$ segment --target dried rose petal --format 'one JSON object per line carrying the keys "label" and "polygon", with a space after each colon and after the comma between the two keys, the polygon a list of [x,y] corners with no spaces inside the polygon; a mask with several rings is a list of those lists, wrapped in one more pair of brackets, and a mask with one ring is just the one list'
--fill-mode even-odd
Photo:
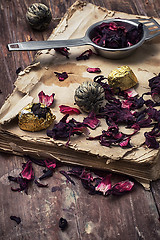
{"label": "dried rose petal", "polygon": [[97,73],[101,72],[101,69],[99,68],[87,68],[87,72],[92,73]]}
{"label": "dried rose petal", "polygon": [[156,139],[156,136],[151,135],[150,132],[145,132],[144,134],[146,141],[145,139],[145,143],[148,147],[149,148],[158,149],[159,148],[159,144]]}
{"label": "dried rose petal", "polygon": [[43,184],[38,182],[38,180],[36,180],[34,181],[37,186],[41,188],[47,188],[48,186],[48,184]]}
{"label": "dried rose petal", "polygon": [[99,186],[96,186],[95,190],[98,191],[102,192],[104,196],[108,190],[111,189],[111,175],[107,175],[107,176],[102,179],[102,181],[97,185]]}
{"label": "dried rose petal", "polygon": [[77,62],[79,60],[86,60],[90,58],[90,57],[93,53],[94,52],[90,49],[85,51],[84,51],[80,56],[76,57]]}
{"label": "dried rose petal", "polygon": [[68,172],[66,172],[62,170],[59,172],[66,177],[68,181],[72,183],[74,186],[75,184],[75,183],[70,177],[67,173]]}
{"label": "dried rose petal", "polygon": [[66,114],[81,114],[81,111],[80,113],[79,109],[71,107],[64,105],[60,105],[59,108],[60,108],[60,112]]}
{"label": "dried rose petal", "polygon": [[57,48],[53,49],[57,52],[58,52],[63,55],[67,57],[65,58],[69,58],[69,50],[68,52],[69,48],[61,47],[63,48]]}
{"label": "dried rose petal", "polygon": [[58,78],[60,80],[58,81],[63,81],[68,78],[68,76],[67,72],[57,73],[59,72],[54,72]]}
{"label": "dried rose petal", "polygon": [[130,89],[124,91],[124,94],[125,92],[128,96],[129,97],[134,97],[138,95],[138,94],[135,90],[134,88],[130,88]]}
{"label": "dried rose petal", "polygon": [[95,129],[100,125],[100,120],[96,118],[96,114],[94,112],[90,112],[92,113],[89,113],[88,117],[84,118],[83,123],[89,127],[94,130]]}
{"label": "dried rose petal", "polygon": [[109,194],[117,195],[121,195],[129,191],[131,191],[134,185],[134,182],[127,180],[119,182],[112,186],[113,187],[106,192],[107,196]]}
{"label": "dried rose petal", "polygon": [[52,130],[47,130],[47,135],[52,138],[57,140],[60,139],[68,139],[68,140],[66,144],[67,146],[70,140],[70,137],[74,135],[74,134],[79,135],[81,135],[83,133],[87,135],[89,134],[89,130],[87,128],[83,123],[79,122],[72,118],[71,120],[67,121],[69,114],[66,114],[60,121],[59,123],[55,124]]}
{"label": "dried rose petal", "polygon": [[128,148],[132,147],[130,143],[130,137],[125,138],[127,139],[122,139],[124,140],[120,142],[119,145],[120,146],[123,148]]}
{"label": "dried rose petal", "polygon": [[13,220],[18,224],[22,223],[21,222],[21,218],[19,217],[14,216],[10,216],[10,219]]}
{"label": "dried rose petal", "polygon": [[12,188],[11,186],[11,190],[16,192],[19,191],[17,192],[24,191],[25,191],[26,195],[28,192],[28,185],[29,181],[26,179],[21,178],[23,177],[16,177],[8,176],[8,179],[11,181],[15,182],[19,184],[19,188]]}
{"label": "dried rose petal", "polygon": [[46,159],[44,160],[45,166],[49,169],[55,169],[56,167],[56,160],[52,159]]}
{"label": "dried rose petal", "polygon": [[39,102],[42,103],[48,107],[51,106],[54,101],[54,98],[55,94],[54,93],[51,95],[50,96],[45,94],[42,90],[38,95],[39,99]]}
{"label": "dried rose petal", "polygon": [[49,170],[43,172],[45,173],[40,177],[39,176],[39,180],[45,179],[53,176],[53,169],[47,169]]}
{"label": "dried rose petal", "polygon": [[34,179],[34,172],[32,167],[32,163],[33,162],[29,161],[23,165],[23,169],[21,173],[20,174],[22,178],[29,180],[29,181]]}

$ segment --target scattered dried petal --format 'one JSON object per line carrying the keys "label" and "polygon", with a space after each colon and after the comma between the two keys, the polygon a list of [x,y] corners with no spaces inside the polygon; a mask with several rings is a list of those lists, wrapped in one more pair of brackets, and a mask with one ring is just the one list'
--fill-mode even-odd
{"label": "scattered dried petal", "polygon": [[101,69],[99,68],[87,68],[87,72],[92,73],[100,73],[101,71]]}
{"label": "scattered dried petal", "polygon": [[96,186],[95,190],[98,191],[102,192],[104,196],[108,190],[111,189],[111,175],[106,175],[108,176],[104,177],[98,185],[99,186]]}
{"label": "scattered dried petal", "polygon": [[44,161],[45,165],[47,168],[52,170],[56,168],[56,160],[54,159],[45,159]]}
{"label": "scattered dried petal", "polygon": [[34,181],[37,186],[43,188],[47,188],[48,186],[48,184],[43,184],[38,182],[38,180],[36,180]]}
{"label": "scattered dried petal", "polygon": [[29,181],[34,179],[34,172],[32,167],[32,163],[33,162],[29,161],[23,165],[23,169],[21,173],[20,174],[23,179],[25,179],[29,180]]}
{"label": "scattered dried petal", "polygon": [[66,177],[68,181],[72,183],[74,186],[75,184],[75,183],[70,177],[67,173],[67,172],[61,170],[60,173]]}
{"label": "scattered dried petal", "polygon": [[81,114],[80,110],[76,108],[71,107],[64,105],[60,105],[59,108],[60,108],[60,112],[66,114],[71,114],[69,115],[74,114]]}
{"label": "scattered dried petal", "polygon": [[38,179],[40,180],[48,178],[53,176],[53,169],[48,169],[48,170],[44,172],[44,174]]}
{"label": "scattered dried petal", "polygon": [[55,94],[54,93],[51,95],[50,96],[45,94],[42,90],[38,95],[39,99],[39,102],[42,103],[48,107],[51,106],[54,101],[54,98]]}
{"label": "scattered dried petal", "polygon": [[82,60],[86,60],[90,58],[90,57],[93,53],[94,52],[90,49],[85,51],[79,56],[77,57],[76,58],[77,61]]}
{"label": "scattered dried petal", "polygon": [[95,129],[100,125],[100,120],[96,118],[96,114],[94,112],[90,112],[92,113],[89,113],[88,117],[84,118],[83,123],[89,127],[94,130]]}
{"label": "scattered dried petal", "polygon": [[57,52],[58,52],[63,55],[67,57],[65,58],[69,58],[69,50],[68,52],[69,48],[65,47],[61,47],[63,48],[57,48],[53,49]]}
{"label": "scattered dried petal", "polygon": [[62,231],[66,229],[68,227],[68,223],[67,220],[61,217],[59,221],[59,227]]}
{"label": "scattered dried petal", "polygon": [[58,78],[60,80],[58,81],[63,81],[68,78],[68,76],[67,72],[57,73],[59,72],[54,72]]}
{"label": "scattered dried petal", "polygon": [[22,223],[21,222],[21,218],[19,217],[14,216],[10,216],[10,219],[13,220],[18,224]]}
{"label": "scattered dried petal", "polygon": [[134,185],[134,182],[127,180],[119,182],[112,186],[112,188],[107,191],[106,194],[106,195],[110,194],[115,195],[121,195],[129,191],[131,191]]}

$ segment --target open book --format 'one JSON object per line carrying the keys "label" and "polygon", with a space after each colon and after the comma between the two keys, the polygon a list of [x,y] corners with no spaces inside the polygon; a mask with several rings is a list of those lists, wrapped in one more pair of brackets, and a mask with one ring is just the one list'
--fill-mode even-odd
{"label": "open book", "polygon": [[[85,135],[77,136],[72,136],[68,146],[65,141],[59,140],[54,140],[46,135],[46,130],[35,132],[29,132],[21,130],[18,126],[18,120],[17,116],[20,110],[29,103],[34,102],[38,102],[38,93],[43,90],[48,96],[55,92],[55,100],[50,109],[56,117],[55,123],[59,122],[64,115],[59,111],[59,106],[64,105],[75,107],[74,97],[75,89],[83,82],[88,80],[91,81],[98,74],[94,73],[90,73],[85,70],[89,67],[98,67],[102,70],[100,74],[107,77],[112,70],[118,67],[125,65],[129,66],[133,71],[137,77],[139,83],[136,90],[140,96],[145,92],[149,91],[148,80],[158,74],[158,70],[156,61],[160,56],[160,37],[157,37],[151,41],[145,43],[129,57],[119,60],[114,60],[106,59],[95,54],[87,60],[77,61],[76,57],[86,50],[91,49],[96,52],[91,46],[73,47],[69,50],[70,54],[69,59],[53,50],[45,50],[37,52],[34,62],[20,73],[15,83],[15,89],[5,102],[0,111],[0,150],[11,153],[21,155],[29,155],[43,159],[46,158],[55,158],[61,162],[108,170],[115,172],[129,175],[137,179],[143,184],[148,183],[153,180],[160,178],[160,153],[159,149],[150,149],[143,145],[144,141],[144,132],[149,130],[142,127],[139,133],[134,135],[131,141],[133,148],[106,147],[99,144],[99,141],[87,141]],[[114,18],[125,18],[129,19],[136,18],[140,18],[140,16],[130,15],[124,13],[108,11],[109,10],[81,1],[77,1],[68,11],[52,34],[49,39],[66,39],[83,37],[88,27],[94,23],[105,19]],[[90,130],[90,136],[96,136],[101,134],[102,130],[107,129],[106,121],[102,119],[99,127],[94,130]],[[54,72],[68,72],[68,78],[60,82]],[[76,120],[81,122],[87,116],[86,112],[79,115],[70,115]],[[123,128],[123,131],[129,132],[131,130]],[[159,23],[160,20],[156,19]]]}

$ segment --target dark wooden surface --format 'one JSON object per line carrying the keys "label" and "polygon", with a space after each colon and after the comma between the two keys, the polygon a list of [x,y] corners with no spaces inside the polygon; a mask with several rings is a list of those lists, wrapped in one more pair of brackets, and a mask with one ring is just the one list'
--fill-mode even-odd
{"label": "dark wooden surface", "polygon": [[[65,177],[58,173],[60,169],[67,170],[71,166],[62,166],[56,170],[52,178],[45,180],[44,183],[48,183],[49,188],[39,188],[33,184],[29,189],[28,196],[24,193],[12,192],[10,188],[15,185],[7,180],[8,175],[17,175],[21,170],[24,159],[17,156],[0,153],[0,240],[27,240],[31,239],[38,240],[74,240],[78,239],[83,240],[134,240],[139,239],[152,240],[156,240],[160,239],[160,223],[159,219],[160,203],[160,181],[156,181],[151,184],[151,191],[145,191],[141,185],[136,183],[133,191],[120,197],[105,197],[98,195],[89,195],[87,190],[83,188],[79,180],[75,180],[75,185],[66,181]],[[48,29],[43,32],[34,31],[26,24],[25,15],[28,7],[35,1],[31,0],[0,0],[0,33],[1,45],[0,68],[0,105],[2,105],[8,95],[13,91],[16,78],[16,69],[20,67],[23,69],[32,62],[35,52],[8,52],[6,45],[11,42],[28,40],[32,38],[34,40],[46,40],[49,36],[52,30],[56,25],[58,20],[53,19]],[[145,15],[160,18],[160,0],[153,0],[90,0],[91,3],[105,7],[111,10],[121,11],[133,14]],[[49,6],[52,12],[53,18],[61,18],[66,11],[75,1],[69,0],[41,0],[36,2],[41,2]],[[58,227],[58,222],[60,217],[65,217],[68,221],[69,225],[66,231],[62,232]],[[18,225],[13,221],[9,219],[12,214],[21,218],[22,222]],[[33,166],[37,177],[42,174],[42,168],[34,164]],[[118,176],[113,173],[112,177],[116,182],[126,178],[123,176]],[[57,187],[56,192],[51,191],[52,187]]]}

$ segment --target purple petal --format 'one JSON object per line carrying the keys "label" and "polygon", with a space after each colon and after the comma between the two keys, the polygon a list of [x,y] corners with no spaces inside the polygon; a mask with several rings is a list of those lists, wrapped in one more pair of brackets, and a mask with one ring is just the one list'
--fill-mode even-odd
{"label": "purple petal", "polygon": [[38,180],[36,180],[34,181],[37,186],[41,188],[47,188],[48,186],[48,184],[43,184],[38,182]]}
{"label": "purple petal", "polygon": [[22,223],[21,222],[21,218],[19,217],[14,216],[10,216],[10,219],[13,220],[18,224]]}
{"label": "purple petal", "polygon": [[58,73],[59,72],[54,72],[58,78],[60,80],[58,81],[63,81],[68,78],[68,74],[66,72]]}
{"label": "purple petal", "polygon": [[95,189],[97,191],[99,191],[103,193],[104,196],[108,190],[111,189],[111,175],[107,175],[107,176],[102,179],[102,180]]}
{"label": "purple petal", "polygon": [[94,130],[95,129],[100,125],[100,120],[96,118],[96,117],[95,113],[91,112],[88,116],[89,117],[84,118],[83,123],[89,127]]}
{"label": "purple petal", "polygon": [[112,186],[111,190],[110,188],[107,194],[120,195],[121,195],[129,191],[131,191],[134,185],[134,182],[127,180],[119,182]]}
{"label": "purple petal", "polygon": [[99,68],[87,68],[87,72],[92,73],[100,73],[101,71],[101,69]]}
{"label": "purple petal", "polygon": [[61,170],[60,173],[66,177],[68,181],[72,183],[74,186],[75,184],[75,183],[70,177],[67,173],[67,172]]}

